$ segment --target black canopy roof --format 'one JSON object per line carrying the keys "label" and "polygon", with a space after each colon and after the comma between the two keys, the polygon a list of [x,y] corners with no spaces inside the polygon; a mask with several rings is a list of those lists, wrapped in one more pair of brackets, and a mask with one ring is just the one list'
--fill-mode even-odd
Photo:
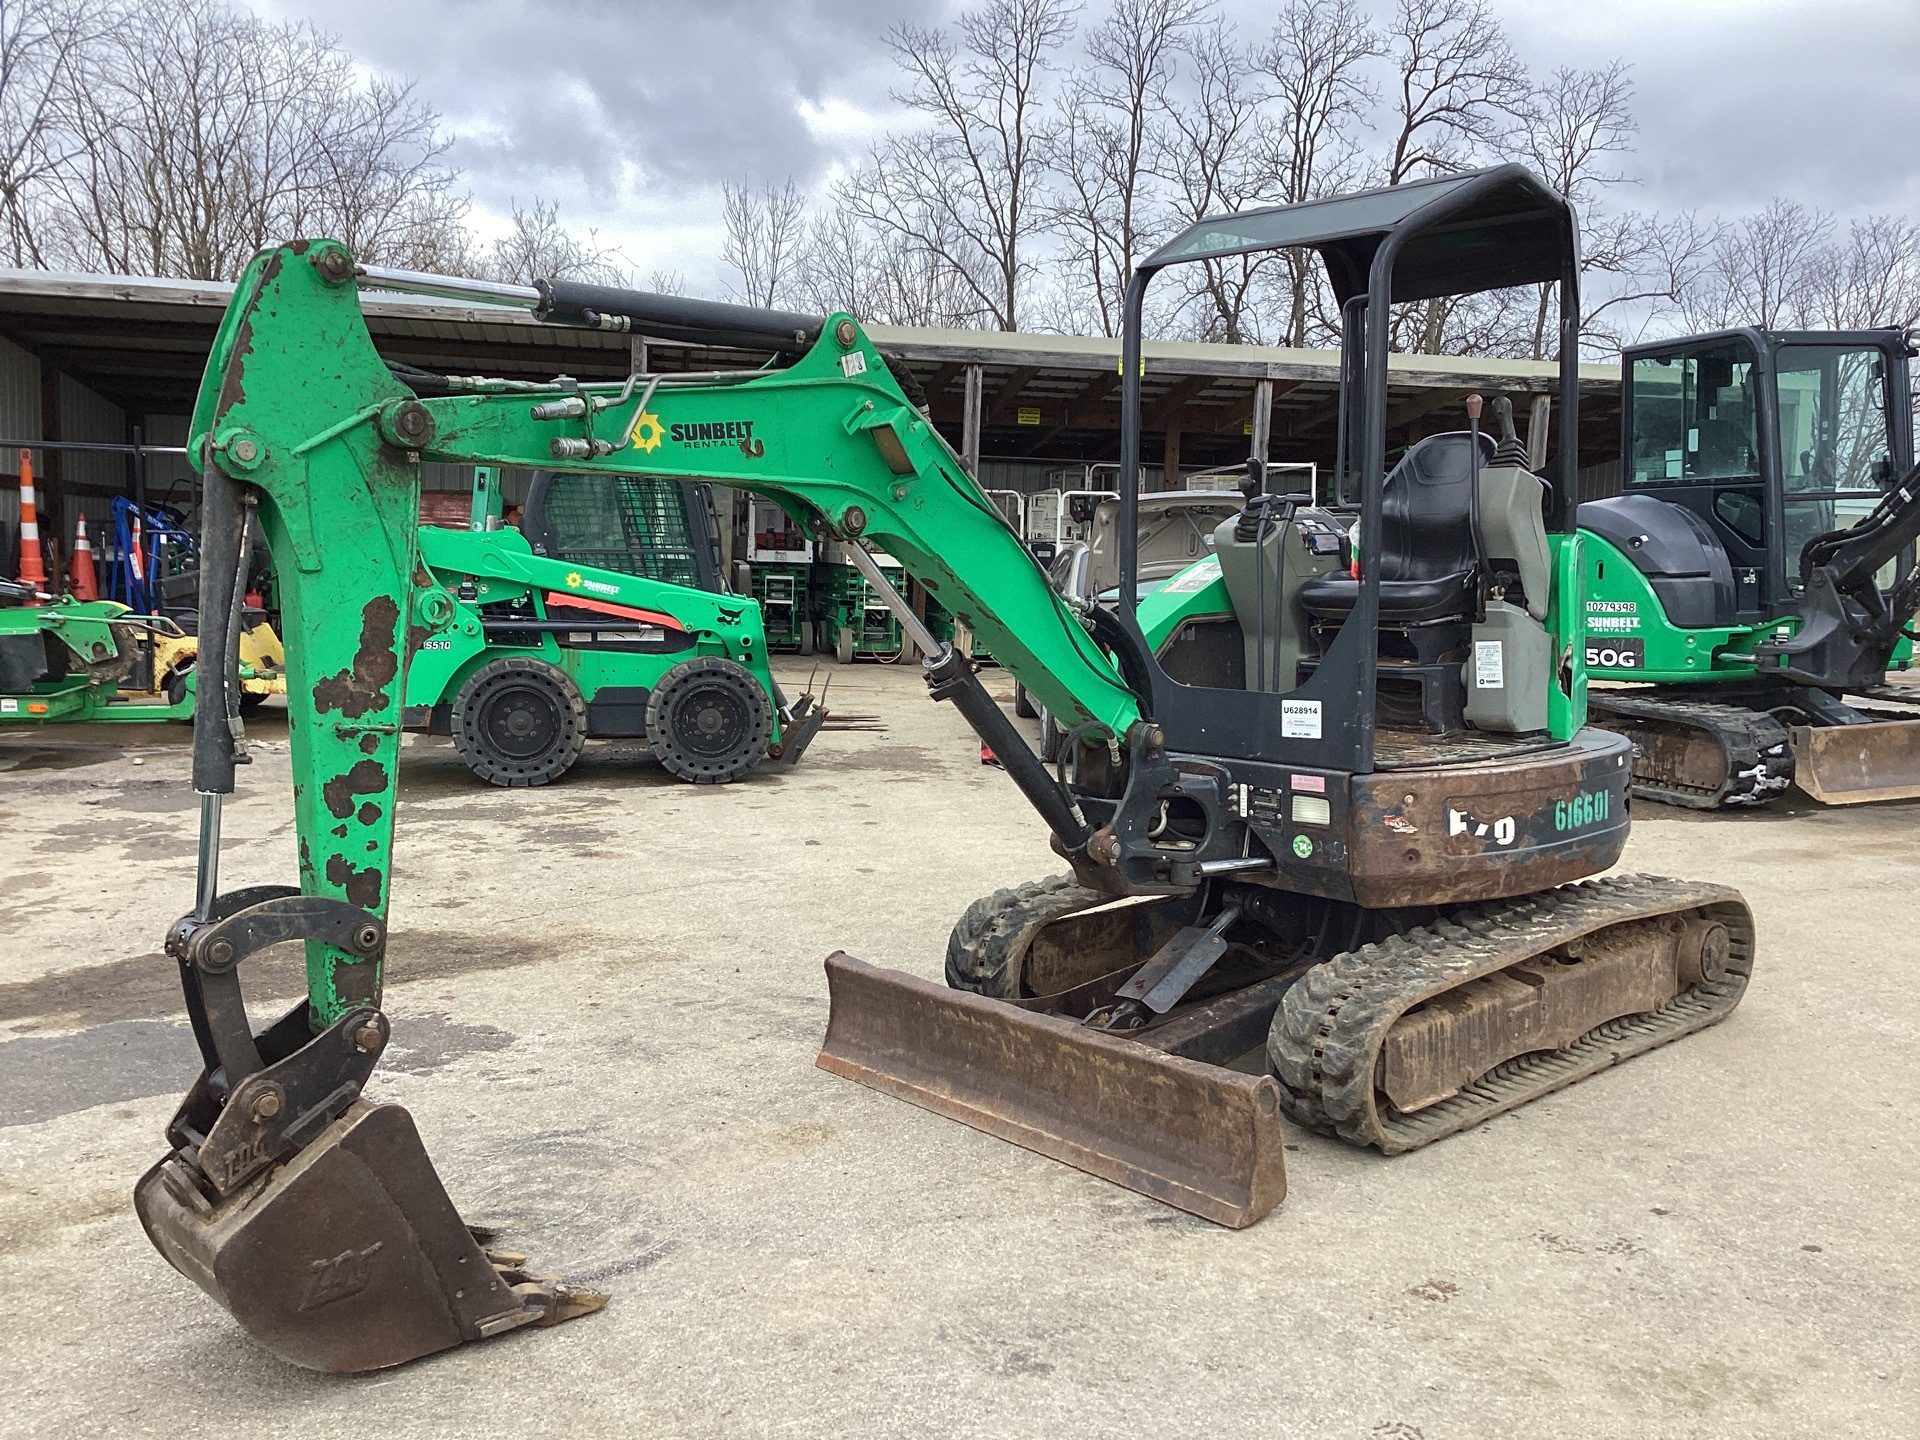
{"label": "black canopy roof", "polygon": [[1395,231],[1409,231],[1394,265],[1392,301],[1399,302],[1559,280],[1565,259],[1577,252],[1577,226],[1569,205],[1523,165],[1509,164],[1330,198],[1201,220],[1155,252],[1140,268],[1151,271],[1172,264],[1278,248],[1309,247],[1321,254],[1338,301],[1365,291],[1375,251]]}

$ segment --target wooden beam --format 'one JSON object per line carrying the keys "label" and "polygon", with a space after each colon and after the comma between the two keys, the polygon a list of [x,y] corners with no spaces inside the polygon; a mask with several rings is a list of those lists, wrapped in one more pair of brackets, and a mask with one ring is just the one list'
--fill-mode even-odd
{"label": "wooden beam", "polygon": [[955,380],[963,378],[967,368],[964,364],[952,362],[938,364],[933,373],[922,386],[931,403],[936,403],[952,385]]}
{"label": "wooden beam", "polygon": [[993,399],[985,408],[985,423],[996,423],[1005,411],[1018,397],[1020,393],[1040,370],[1040,366],[1024,366],[1015,370],[996,392]]}
{"label": "wooden beam", "polygon": [[963,415],[962,461],[970,476],[977,476],[981,449],[983,370],[980,365],[970,365],[965,368],[966,386]]}
{"label": "wooden beam", "polygon": [[1265,379],[1256,382],[1250,427],[1249,457],[1264,464],[1269,448],[1273,391],[1273,381]]}
{"label": "wooden beam", "polygon": [[1214,384],[1217,377],[1209,375],[1188,375],[1180,378],[1158,399],[1144,417],[1142,429],[1149,431],[1162,430],[1171,422],[1176,422],[1180,411],[1192,399]]}
{"label": "wooden beam", "polygon": [[[1425,389],[1417,392],[1398,402],[1389,405],[1386,415],[1386,428],[1389,432],[1403,425],[1449,406],[1456,406],[1476,391],[1469,389]],[[1457,417],[1460,426],[1451,428],[1464,428],[1466,422],[1463,410]]]}
{"label": "wooden beam", "polygon": [[1067,428],[1090,428],[1103,417],[1106,399],[1119,387],[1120,374],[1115,371],[1096,374],[1076,396],[1067,404],[1065,424]]}

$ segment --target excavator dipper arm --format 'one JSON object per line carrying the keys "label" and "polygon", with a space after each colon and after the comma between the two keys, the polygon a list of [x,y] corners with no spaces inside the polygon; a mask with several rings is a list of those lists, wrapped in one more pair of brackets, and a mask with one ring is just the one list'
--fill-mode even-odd
{"label": "excavator dipper arm", "polygon": [[[359,308],[356,264],[343,246],[322,239],[266,251],[249,266],[218,332],[193,417],[190,445],[205,471],[201,692],[196,714],[193,784],[204,799],[197,905],[168,932],[205,1068],[168,1129],[170,1152],[136,1187],[136,1206],[157,1248],[273,1351],[298,1364],[337,1372],[378,1368],[527,1324],[551,1324],[598,1307],[604,1299],[522,1270],[523,1257],[485,1252],[460,1222],[405,1111],[360,1097],[391,1030],[380,1006],[405,674],[420,646],[461,624],[460,610],[420,555],[418,469],[424,460],[701,478],[766,494],[846,540],[886,550],[965,623],[1064,722],[1119,741],[1141,716],[1131,689],[848,316],[831,316],[772,338],[812,346],[788,369],[583,387],[437,378],[414,389],[378,356]],[[247,756],[231,676],[239,578],[254,542],[271,552],[283,612],[299,885],[219,889],[219,807]],[[945,647],[927,661],[927,679],[1001,750],[1069,857],[1083,863],[1089,829],[1068,792],[1045,772],[974,678],[972,664]],[[308,993],[302,1006],[256,1035],[245,1013],[242,964],[264,945],[296,940],[306,945]],[[709,328],[731,318],[750,341],[766,326],[761,313],[714,305],[680,320]],[[623,292],[593,293],[578,320],[605,326],[617,320]],[[528,582],[568,584],[564,566],[529,559]],[[582,295],[545,295],[571,317]]]}

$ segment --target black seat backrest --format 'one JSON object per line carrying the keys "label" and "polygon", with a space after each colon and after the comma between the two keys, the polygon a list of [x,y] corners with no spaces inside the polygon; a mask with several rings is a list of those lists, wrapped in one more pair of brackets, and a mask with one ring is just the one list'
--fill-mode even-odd
{"label": "black seat backrest", "polygon": [[[1475,557],[1471,524],[1472,438],[1468,432],[1448,432],[1417,441],[1387,476],[1383,486],[1381,582],[1433,580],[1465,573],[1474,567]],[[1490,462],[1494,447],[1492,437],[1481,434],[1482,466]]]}

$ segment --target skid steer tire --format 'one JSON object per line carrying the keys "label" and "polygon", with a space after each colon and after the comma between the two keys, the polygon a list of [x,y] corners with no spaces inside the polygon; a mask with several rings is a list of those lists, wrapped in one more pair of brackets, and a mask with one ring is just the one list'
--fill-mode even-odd
{"label": "skid steer tire", "polygon": [[587,708],[577,686],[564,672],[542,660],[529,657],[503,657],[479,668],[456,695],[451,708],[451,728],[456,751],[475,774],[495,785],[514,788],[546,785],[566,772],[580,755],[587,737]]}
{"label": "skid steer tire", "polygon": [[1050,766],[1059,760],[1063,746],[1063,736],[1050,711],[1041,708],[1041,729],[1039,751],[1040,758]]}
{"label": "skid steer tire", "polygon": [[970,905],[949,936],[945,972],[948,986],[1004,1000],[1024,997],[1024,959],[1032,933],[1047,922],[1097,904],[1108,898],[1064,874],[1003,889]]}
{"label": "skid steer tire", "polygon": [[668,671],[650,693],[645,723],[648,742],[664,767],[678,778],[696,784],[727,784],[744,777],[766,754],[771,737],[772,715],[768,697],[757,679],[741,665],[721,657],[707,656],[684,661]]}
{"label": "skid steer tire", "polygon": [[1028,691],[1016,681],[1013,707],[1015,715],[1020,718],[1031,719],[1038,717],[1038,710]]}

